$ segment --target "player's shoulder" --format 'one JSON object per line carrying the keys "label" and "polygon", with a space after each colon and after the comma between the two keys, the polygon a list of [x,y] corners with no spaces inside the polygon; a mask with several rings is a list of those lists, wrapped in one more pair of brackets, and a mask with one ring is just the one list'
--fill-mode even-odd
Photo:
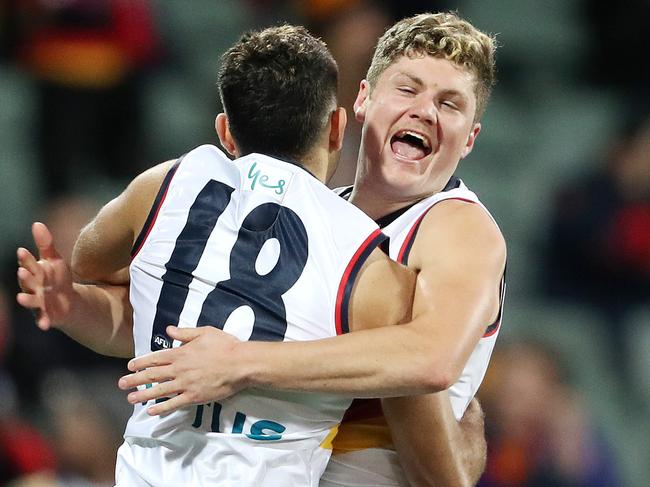
{"label": "player's shoulder", "polygon": [[216,146],[209,144],[204,144],[190,150],[178,159],[179,165],[183,170],[193,170],[201,172],[208,171],[216,166],[222,166],[234,168],[231,158],[224,152]]}
{"label": "player's shoulder", "polygon": [[485,207],[478,201],[459,199],[447,199],[433,206],[427,213],[423,219],[421,228],[418,235],[431,233],[438,234],[442,233],[455,234],[468,237],[485,236],[490,236],[495,239],[502,240],[503,235],[495,220]]}
{"label": "player's shoulder", "polygon": [[231,160],[226,153],[217,147],[211,144],[203,144],[192,149],[185,154],[184,158],[188,158],[202,157],[221,160],[230,161]]}
{"label": "player's shoulder", "polygon": [[485,207],[476,199],[448,198],[431,207],[423,218],[414,243],[414,252],[421,248],[427,256],[436,253],[434,249],[443,249],[447,253],[469,254],[487,259],[504,260],[506,255],[506,241],[497,223]]}
{"label": "player's shoulder", "polygon": [[134,178],[128,186],[123,196],[130,200],[149,200],[151,195],[155,195],[162,183],[164,179],[177,162],[176,158],[153,166],[144,171]]}

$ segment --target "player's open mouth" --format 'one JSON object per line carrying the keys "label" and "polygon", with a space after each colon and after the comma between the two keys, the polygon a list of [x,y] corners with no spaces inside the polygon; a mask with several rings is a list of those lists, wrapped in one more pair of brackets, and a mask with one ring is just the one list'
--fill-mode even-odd
{"label": "player's open mouth", "polygon": [[393,153],[403,159],[416,161],[422,159],[431,153],[431,144],[428,137],[418,132],[410,130],[401,130],[392,137],[390,142]]}

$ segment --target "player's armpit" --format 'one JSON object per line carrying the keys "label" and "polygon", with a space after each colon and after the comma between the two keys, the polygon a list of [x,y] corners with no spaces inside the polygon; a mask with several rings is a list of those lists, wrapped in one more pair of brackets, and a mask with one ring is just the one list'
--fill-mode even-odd
{"label": "player's armpit", "polygon": [[355,331],[402,323],[410,320],[416,276],[414,272],[390,259],[380,249],[375,249],[367,259],[360,271],[353,288],[349,311],[350,331]]}
{"label": "player's armpit", "polygon": [[124,192],[104,206],[91,222],[82,230],[74,248],[72,259],[72,271],[80,280],[107,283],[123,283],[125,277],[123,271],[130,263],[130,253],[135,240],[145,221],[164,178],[174,161],[169,161],[158,165],[142,173],[131,182]]}

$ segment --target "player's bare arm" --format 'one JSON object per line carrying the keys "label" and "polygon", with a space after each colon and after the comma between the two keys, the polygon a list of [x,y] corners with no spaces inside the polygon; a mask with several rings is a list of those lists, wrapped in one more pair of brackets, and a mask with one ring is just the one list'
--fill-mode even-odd
{"label": "player's bare arm", "polygon": [[[16,297],[19,304],[35,311],[37,324],[41,329],[58,328],[76,341],[101,354],[127,358],[133,356],[132,311],[128,295],[128,256],[136,232],[143,224],[146,216],[135,210],[141,204],[145,208],[150,208],[160,183],[173,162],[169,161],[154,167],[136,178],[122,194],[105,206],[93,220],[83,229],[75,247],[73,258],[73,269],[79,279],[102,283],[96,285],[73,282],[73,274],[56,250],[53,237],[45,225],[35,222],[32,231],[38,249],[39,259],[26,249],[20,247],[17,252],[19,266],[18,279],[22,292]],[[108,250],[102,253],[105,244]]]}
{"label": "player's bare arm", "polygon": [[[338,337],[310,342],[280,343],[238,342],[218,330],[202,330],[202,334],[210,334],[213,348],[224,359],[214,384],[200,384],[210,394],[195,396],[194,400],[223,398],[244,387],[251,386],[309,391],[335,392],[361,397],[387,397],[435,392],[446,389],[455,382],[474,347],[499,310],[499,287],[505,264],[505,244],[501,233],[487,214],[479,205],[454,200],[441,203],[429,212],[423,221],[413,250],[410,265],[419,268],[413,305],[413,320],[398,327],[364,330]],[[129,369],[140,372],[124,377],[119,385],[125,389],[148,383],[177,378],[186,370],[189,376],[189,368],[180,366],[184,352],[183,347],[154,353],[132,360]],[[135,402],[166,396],[171,392],[164,383],[153,388],[131,393],[128,400]],[[158,414],[173,409],[183,403],[166,401],[151,408],[151,413]],[[175,337],[192,339],[180,329]],[[441,224],[444,231],[435,230]],[[375,290],[382,292],[383,285]]]}
{"label": "player's bare arm", "polygon": [[425,395],[382,399],[382,410],[391,430],[392,439],[410,485],[414,487],[426,486],[445,487],[454,487],[475,486],[484,469],[486,458],[486,445],[482,410],[477,400],[472,400],[460,422],[456,421],[447,392],[442,392]]}
{"label": "player's bare arm", "polygon": [[[142,381],[155,386],[130,393],[128,397],[130,402],[142,402],[158,397],[173,397],[163,402],[150,406],[147,411],[153,415],[159,414],[192,404],[199,404],[215,397],[225,397],[233,394],[246,386],[241,377],[234,380],[216,368],[204,366],[215,356],[228,356],[241,342],[230,335],[213,327],[200,327],[193,329],[169,327],[167,332],[172,339],[187,343],[183,347],[167,349],[151,353],[144,359],[155,361],[156,366],[138,372],[121,380],[119,386],[125,390]],[[415,273],[391,260],[380,249],[375,249],[366,260],[355,283],[349,310],[350,331],[407,322],[410,318],[415,282]],[[354,369],[354,361],[347,357],[346,362],[353,371],[349,374],[352,380],[359,375]],[[138,364],[139,358],[132,362]]]}
{"label": "player's bare arm", "polygon": [[124,271],[130,263],[130,252],[136,238],[143,226],[162,181],[174,162],[168,161],[151,168],[136,177],[120,195],[105,205],[91,222],[82,230],[74,248],[72,259],[72,271],[83,280],[107,283],[113,283],[116,275],[124,276]]}
{"label": "player's bare arm", "polygon": [[258,343],[242,344],[236,359],[241,360],[241,370],[248,370],[246,376],[254,385],[302,390],[324,390],[351,394],[357,397],[385,397],[433,392],[446,389],[457,380],[472,350],[499,310],[499,287],[505,264],[505,244],[498,228],[480,206],[460,201],[448,201],[435,206],[423,221],[408,265],[419,270],[413,306],[413,321],[401,326],[362,331],[331,339],[308,343],[277,344],[281,349]]}
{"label": "player's bare arm", "polygon": [[33,238],[38,250],[38,259],[26,248],[18,248],[17,255],[19,268],[17,274],[21,291],[17,296],[17,301],[21,306],[33,310],[38,328],[45,331],[51,328],[57,328],[94,351],[106,355],[125,357],[133,357],[133,345],[131,335],[132,313],[128,298],[128,287],[124,285],[99,286],[74,283],[71,271],[55,247],[53,237],[45,225],[37,222],[32,225]]}

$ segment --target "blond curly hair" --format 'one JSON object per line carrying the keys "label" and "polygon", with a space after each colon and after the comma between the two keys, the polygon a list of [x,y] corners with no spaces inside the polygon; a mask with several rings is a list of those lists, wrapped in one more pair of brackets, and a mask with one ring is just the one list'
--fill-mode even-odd
{"label": "blond curly hair", "polygon": [[475,76],[476,83],[474,89],[477,102],[475,120],[478,120],[483,113],[496,79],[495,52],[497,47],[495,38],[477,29],[454,13],[445,12],[441,13],[425,13],[403,19],[387,30],[379,40],[367,75],[371,88],[375,85],[381,74],[394,62],[402,56],[415,57],[428,55],[449,60],[466,69]]}

